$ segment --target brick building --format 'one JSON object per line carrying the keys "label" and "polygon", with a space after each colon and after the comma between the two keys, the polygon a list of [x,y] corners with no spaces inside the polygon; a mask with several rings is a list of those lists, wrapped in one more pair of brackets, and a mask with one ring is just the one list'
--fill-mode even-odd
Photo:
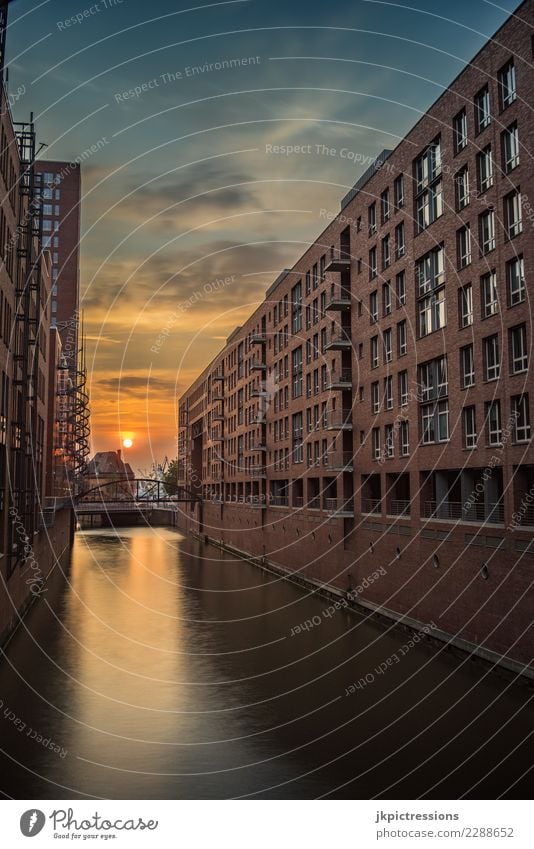
{"label": "brick building", "polygon": [[436,635],[518,669],[533,658],[534,489],[532,327],[529,281],[534,273],[534,193],[532,96],[534,91],[534,1],[522,4],[393,151],[383,151],[342,202],[338,215],[321,212],[330,223],[294,266],[275,279],[259,309],[229,337],[224,348],[180,399],[178,447],[179,480],[203,495],[203,503],[183,513],[182,526],[317,582],[324,582],[344,592],[361,584],[380,564],[387,574],[357,594],[361,605],[396,619],[435,624]]}

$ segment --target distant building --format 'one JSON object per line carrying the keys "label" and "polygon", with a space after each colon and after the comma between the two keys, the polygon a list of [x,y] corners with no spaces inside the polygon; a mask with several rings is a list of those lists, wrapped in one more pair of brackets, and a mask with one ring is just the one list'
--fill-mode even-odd
{"label": "distant building", "polygon": [[97,452],[88,464],[86,476],[86,490],[88,490],[108,484],[118,484],[114,493],[117,497],[131,497],[134,492],[134,483],[135,475],[130,465],[122,460],[121,450],[113,451]]}

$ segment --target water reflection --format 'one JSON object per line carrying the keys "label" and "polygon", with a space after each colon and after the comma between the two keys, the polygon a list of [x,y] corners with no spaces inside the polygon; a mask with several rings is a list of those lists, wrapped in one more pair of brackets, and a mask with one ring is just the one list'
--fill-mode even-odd
{"label": "water reflection", "polygon": [[[137,528],[119,532],[89,531],[77,535],[68,582],[59,581],[12,641],[0,669],[0,697],[11,713],[68,754],[63,756],[28,735],[2,714],[3,793],[14,797],[215,798],[249,795],[288,797],[346,796],[435,797],[519,795],[525,790],[533,755],[527,741],[532,730],[532,693],[431,645],[421,643],[369,684],[346,696],[347,689],[398,651],[408,636],[339,611],[331,620],[321,616],[326,603],[214,549],[170,531]],[[293,637],[290,630],[315,615],[321,624]]]}

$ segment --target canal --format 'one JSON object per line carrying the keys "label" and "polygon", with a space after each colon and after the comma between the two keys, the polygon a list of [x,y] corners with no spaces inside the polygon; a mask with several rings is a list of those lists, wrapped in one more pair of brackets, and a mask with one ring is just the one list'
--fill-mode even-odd
{"label": "canal", "polygon": [[472,661],[421,639],[416,645],[403,630],[391,629],[342,610],[326,616],[327,602],[210,546],[167,529],[127,528],[116,531],[95,530],[77,533],[67,580],[58,575],[14,636],[0,662],[1,791],[5,797],[24,798],[359,798],[461,798],[529,797],[532,789],[533,739],[533,689],[516,684]]}

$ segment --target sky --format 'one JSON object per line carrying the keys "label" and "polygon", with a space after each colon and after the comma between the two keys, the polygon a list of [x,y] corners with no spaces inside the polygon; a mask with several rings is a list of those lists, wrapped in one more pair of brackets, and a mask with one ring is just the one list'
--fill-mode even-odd
{"label": "sky", "polygon": [[378,0],[230,0],[210,3],[192,0],[13,0],[6,42],[14,120],[24,120],[33,110],[44,159],[82,159],[81,304],[84,314],[91,399],[93,451],[117,449],[125,437],[134,441],[126,456],[136,470],[148,471],[152,463],[176,456],[177,399],[263,298],[264,292],[283,268],[292,265],[326,225],[320,210],[339,211],[339,201],[381,149],[394,147],[519,3],[515,1],[459,0],[401,3]]}

